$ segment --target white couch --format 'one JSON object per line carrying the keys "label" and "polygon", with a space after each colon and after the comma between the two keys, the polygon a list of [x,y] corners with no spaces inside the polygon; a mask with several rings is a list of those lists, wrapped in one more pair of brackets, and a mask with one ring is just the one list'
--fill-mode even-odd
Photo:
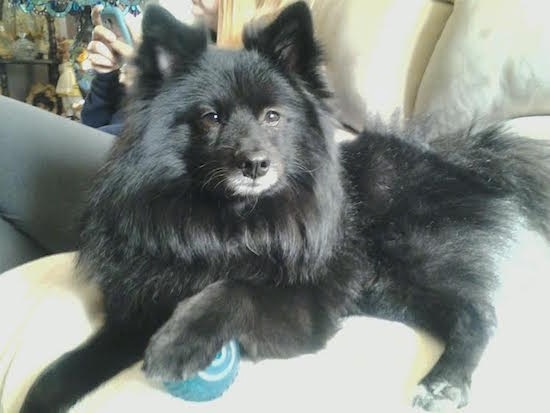
{"label": "white couch", "polygon": [[[468,0],[444,1],[422,0],[310,0],[319,39],[323,43],[328,59],[327,74],[335,90],[341,119],[349,126],[360,130],[374,115],[384,122],[429,116],[441,131],[451,131],[477,120],[514,120],[509,124],[528,137],[550,138],[550,104],[550,29],[548,0]],[[289,360],[270,360],[255,364],[242,362],[239,377],[222,398],[210,403],[194,404],[175,399],[146,381],[139,369],[139,363],[123,372],[81,401],[72,411],[79,412],[157,411],[161,412],[230,411],[356,411],[391,412],[406,411],[416,383],[441,354],[442,345],[423,333],[395,323],[364,317],[345,320],[342,329],[323,351]],[[0,276],[0,413],[17,412],[31,382],[48,363],[86,339],[101,323],[101,299],[93,286],[81,284],[73,270],[74,254],[68,253],[44,258],[14,269]],[[493,353],[474,382],[471,411],[549,411],[544,399],[549,368],[547,352],[550,342],[538,331],[546,329],[544,296],[550,285],[550,280],[526,293],[529,305],[512,308],[517,320],[508,337],[508,345]],[[550,257],[537,256],[537,245],[525,250],[526,267]],[[550,262],[540,267],[550,275]]]}

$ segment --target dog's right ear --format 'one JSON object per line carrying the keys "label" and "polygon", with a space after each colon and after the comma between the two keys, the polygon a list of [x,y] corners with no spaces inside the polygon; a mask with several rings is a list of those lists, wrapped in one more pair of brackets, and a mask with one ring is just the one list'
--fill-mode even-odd
{"label": "dog's right ear", "polygon": [[297,75],[309,85],[311,89],[321,96],[327,96],[325,83],[320,74],[321,50],[314,37],[313,21],[309,7],[305,2],[300,1],[291,4],[282,10],[275,20],[266,26],[251,24],[246,26],[243,35],[243,42],[246,49],[255,50],[267,57],[285,72],[291,75]]}
{"label": "dog's right ear", "polygon": [[142,24],[142,42],[137,53],[135,64],[138,71],[138,81],[143,85],[154,87],[158,86],[167,78],[182,71],[205,51],[208,43],[207,31],[205,27],[184,25],[165,9],[156,5],[149,5],[145,11]]}

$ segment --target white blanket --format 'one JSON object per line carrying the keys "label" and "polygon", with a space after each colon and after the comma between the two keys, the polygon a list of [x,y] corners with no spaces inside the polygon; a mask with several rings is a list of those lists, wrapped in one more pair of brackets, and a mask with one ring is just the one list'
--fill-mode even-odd
{"label": "white blanket", "polygon": [[[189,403],[173,397],[146,380],[140,370],[140,362],[122,372],[82,400],[73,408],[73,412],[119,413],[124,411],[193,412],[207,411],[211,413],[234,411],[276,412],[281,411],[304,412],[326,411],[394,413],[408,411],[411,398],[417,383],[441,354],[442,346],[427,335],[399,324],[367,317],[355,317],[344,321],[342,329],[321,352],[286,360],[269,360],[257,363],[242,361],[237,379],[221,398],[208,403]],[[73,270],[74,254],[61,254],[40,259],[0,275],[0,413],[17,412],[31,383],[43,368],[65,352],[82,342],[100,326],[102,318],[100,297],[95,289],[78,281]],[[491,352],[474,378],[473,402],[466,412],[506,411],[537,412],[546,411],[545,391],[549,369],[547,323],[542,324],[547,314],[541,311],[542,298],[547,294],[547,289],[539,289],[530,306],[539,313],[527,318],[518,317],[518,325],[506,338],[507,345]]]}
{"label": "white blanket", "polygon": [[[325,349],[317,353],[288,360],[269,360],[257,363],[242,361],[237,379],[225,394],[218,400],[206,403],[190,403],[174,398],[145,379],[138,364],[126,370],[81,401],[72,411],[79,412],[157,411],[161,412],[206,411],[213,413],[219,411],[332,411],[345,403],[347,411],[363,411],[367,405],[370,411],[393,411],[406,406],[416,383],[439,356],[441,348],[436,341],[405,326],[367,317],[359,317],[346,320],[341,331],[330,341]],[[78,282],[73,272],[73,254],[61,254],[41,259],[10,271],[0,276],[0,411],[8,413],[17,411],[32,381],[43,368],[64,352],[84,341],[101,323],[101,302],[95,289]]]}

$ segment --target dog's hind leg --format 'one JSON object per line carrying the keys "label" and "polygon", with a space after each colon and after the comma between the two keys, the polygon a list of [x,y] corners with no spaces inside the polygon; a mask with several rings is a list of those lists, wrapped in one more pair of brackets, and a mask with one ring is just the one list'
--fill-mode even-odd
{"label": "dog's hind leg", "polygon": [[454,312],[449,313],[451,324],[445,339],[445,349],[440,358],[431,370],[423,379],[419,385],[413,401],[414,405],[428,411],[444,411],[448,408],[459,408],[465,406],[469,400],[469,393],[472,375],[478,364],[495,328],[495,316],[490,306],[480,306],[465,304]]}
{"label": "dog's hind leg", "polygon": [[449,291],[443,294],[423,287],[413,285],[387,284],[384,289],[376,293],[370,292],[365,295],[361,305],[365,314],[396,321],[424,330],[443,341],[445,345],[444,352],[428,374],[421,380],[413,399],[414,406],[428,411],[445,411],[449,408],[460,408],[468,403],[472,375],[478,364],[495,329],[496,321],[493,306],[479,298],[463,298]]}

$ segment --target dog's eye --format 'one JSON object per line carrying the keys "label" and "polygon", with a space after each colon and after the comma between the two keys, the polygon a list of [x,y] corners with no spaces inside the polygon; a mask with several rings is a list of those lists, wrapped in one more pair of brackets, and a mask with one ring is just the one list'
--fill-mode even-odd
{"label": "dog's eye", "polygon": [[221,118],[219,114],[215,112],[208,112],[204,114],[203,113],[202,118],[203,120],[210,123],[219,123],[221,122]]}
{"label": "dog's eye", "polygon": [[265,120],[268,124],[273,125],[277,124],[280,119],[280,114],[277,112],[273,110],[268,110],[265,115]]}

